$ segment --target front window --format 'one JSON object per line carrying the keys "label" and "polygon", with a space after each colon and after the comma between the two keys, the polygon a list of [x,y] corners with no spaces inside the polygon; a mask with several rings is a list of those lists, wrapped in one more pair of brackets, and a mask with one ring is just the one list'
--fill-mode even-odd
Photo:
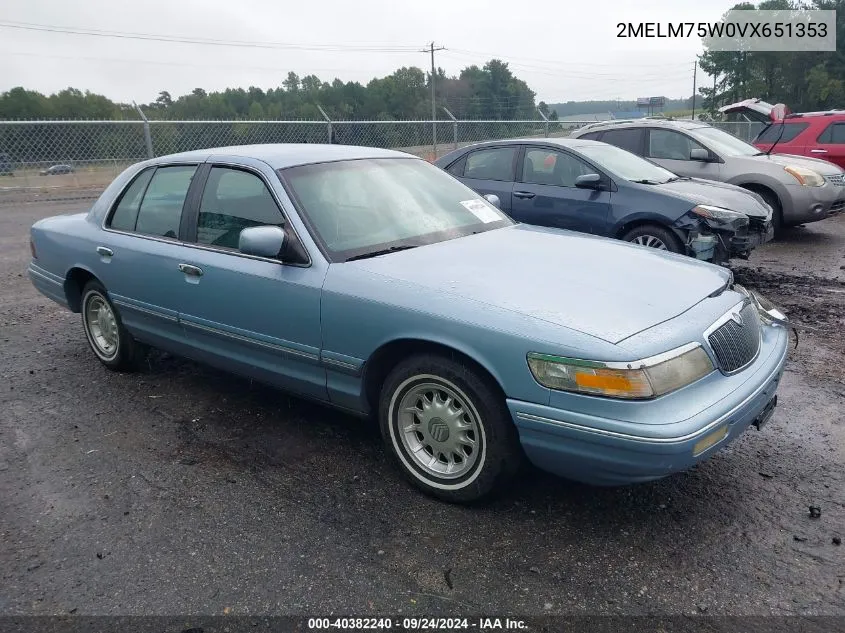
{"label": "front window", "polygon": [[395,249],[414,247],[464,236],[513,224],[508,217],[474,192],[435,166],[417,159],[362,159],[297,166],[280,172],[316,238],[333,261],[342,261]]}
{"label": "front window", "polygon": [[701,127],[688,130],[691,135],[709,147],[712,151],[724,156],[749,156],[760,155],[762,152],[757,148],[722,130],[711,127]]}
{"label": "front window", "polygon": [[596,164],[600,168],[626,180],[650,184],[659,184],[678,178],[675,174],[644,159],[632,153],[612,145],[585,145],[577,148],[581,154]]}
{"label": "front window", "polygon": [[526,183],[570,187],[575,187],[575,182],[578,177],[586,174],[595,173],[594,169],[582,161],[568,154],[546,149],[527,149],[524,156],[522,182]]}
{"label": "front window", "polygon": [[649,145],[648,156],[655,159],[678,160],[689,161],[692,149],[704,149],[702,146],[683,134],[671,130],[655,129],[649,130]]}
{"label": "front window", "polygon": [[256,226],[283,226],[284,219],[271,194],[261,179],[254,174],[245,171],[224,167],[213,167],[210,172],[201,201],[198,218],[197,243],[233,249],[238,248],[240,234],[243,229]]}

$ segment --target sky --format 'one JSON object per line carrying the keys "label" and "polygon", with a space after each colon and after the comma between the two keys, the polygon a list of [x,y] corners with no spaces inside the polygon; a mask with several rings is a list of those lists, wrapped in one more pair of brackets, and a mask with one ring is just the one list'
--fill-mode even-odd
{"label": "sky", "polygon": [[[616,36],[620,22],[718,20],[737,0],[619,0],[561,1],[538,4],[500,0],[297,0],[143,0],[3,0],[0,15],[0,93],[18,85],[49,94],[70,86],[104,95],[118,102],[150,102],[164,89],[176,97],[198,87],[211,91],[234,87],[277,88],[291,70],[302,76],[314,73],[323,80],[366,81],[404,66],[430,67],[430,56],[421,50],[430,42],[446,49],[435,52],[435,63],[451,76],[470,64],[481,65],[494,56],[502,60],[537,93],[537,99],[550,103],[595,99],[631,99],[650,96],[688,97],[692,94],[694,61],[701,48],[700,40],[621,39]],[[699,70],[698,85],[709,80]]]}

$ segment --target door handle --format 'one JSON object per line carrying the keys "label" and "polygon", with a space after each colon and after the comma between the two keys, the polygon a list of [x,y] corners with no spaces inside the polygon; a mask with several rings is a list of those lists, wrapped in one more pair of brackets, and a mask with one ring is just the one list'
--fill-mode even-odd
{"label": "door handle", "polygon": [[183,263],[179,263],[178,267],[180,271],[189,276],[198,277],[202,276],[203,270],[196,266]]}
{"label": "door handle", "polygon": [[114,252],[110,248],[103,246],[99,246],[96,248],[96,252],[100,255],[104,257],[109,257],[113,256]]}
{"label": "door handle", "polygon": [[828,153],[827,150],[823,149],[811,149],[810,152],[813,153],[820,154],[824,154]]}
{"label": "door handle", "polygon": [[513,192],[513,194],[515,198],[516,197],[522,199],[529,199],[534,198],[536,194],[532,192],[521,191],[517,191]]}

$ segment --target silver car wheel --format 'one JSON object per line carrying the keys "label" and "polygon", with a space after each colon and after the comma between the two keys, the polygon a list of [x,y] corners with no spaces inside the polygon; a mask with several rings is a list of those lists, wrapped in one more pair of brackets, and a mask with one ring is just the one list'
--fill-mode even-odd
{"label": "silver car wheel", "polygon": [[118,355],[120,332],[114,312],[107,300],[95,290],[87,294],[84,301],[84,326],[87,337],[94,351],[102,360],[110,361]]}
{"label": "silver car wheel", "polygon": [[[403,395],[394,410],[396,430],[399,437],[393,436],[394,443],[399,438],[404,450],[399,451],[409,457],[415,467],[410,469],[440,480],[452,480],[468,476],[484,460],[484,432],[477,412],[468,399],[458,387],[442,378],[428,375],[414,377],[411,382],[425,377],[426,381],[412,386]],[[469,484],[473,477],[462,484]]]}
{"label": "silver car wheel", "polygon": [[646,234],[644,235],[640,235],[631,240],[631,243],[661,250],[668,250],[666,244],[656,236]]}

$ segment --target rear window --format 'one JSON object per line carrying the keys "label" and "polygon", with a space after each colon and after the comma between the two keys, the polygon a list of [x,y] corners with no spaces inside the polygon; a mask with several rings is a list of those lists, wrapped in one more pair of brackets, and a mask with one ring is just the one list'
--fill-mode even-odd
{"label": "rear window", "polygon": [[[756,143],[761,143],[788,142],[794,139],[810,126],[808,123],[786,123],[784,124],[774,124],[769,126],[760,133],[754,141]],[[783,128],[783,136],[780,135]],[[780,141],[777,140],[780,136]]]}
{"label": "rear window", "polygon": [[605,131],[601,138],[602,142],[608,143],[636,154],[642,155],[642,132],[644,131],[640,128],[636,129],[627,128],[629,129],[618,129]]}
{"label": "rear window", "polygon": [[512,181],[514,177],[514,160],[518,149],[517,145],[512,147],[494,148],[478,150],[471,153],[467,156],[464,172],[465,178],[505,181]]}
{"label": "rear window", "polygon": [[819,137],[818,136],[817,142],[821,144],[845,144],[845,123],[831,123]]}

